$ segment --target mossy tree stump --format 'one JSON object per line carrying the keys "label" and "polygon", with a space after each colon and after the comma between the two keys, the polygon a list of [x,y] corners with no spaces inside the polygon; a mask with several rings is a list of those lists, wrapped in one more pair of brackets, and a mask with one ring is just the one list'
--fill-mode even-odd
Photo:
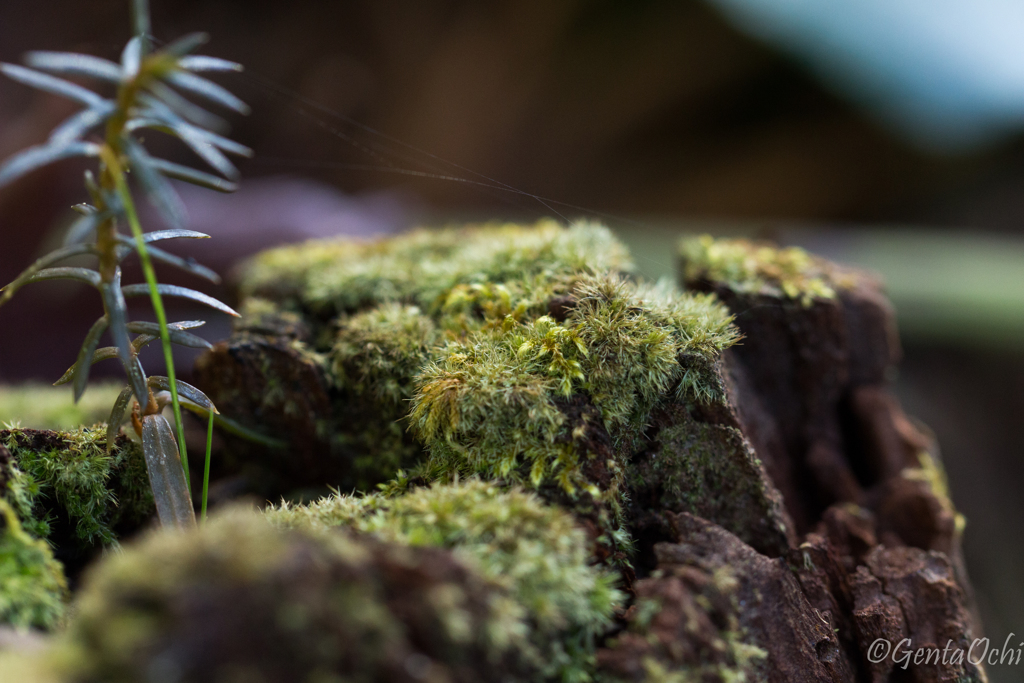
{"label": "mossy tree stump", "polygon": [[[297,645],[259,653],[231,646],[230,634],[218,632],[223,654],[204,654],[204,671],[233,671],[252,665],[269,676],[288,660],[310,681],[356,674],[362,680],[844,681],[890,681],[894,662],[870,663],[866,650],[876,638],[911,639],[915,647],[967,647],[979,633],[959,547],[964,524],[949,501],[937,452],[929,436],[904,415],[885,385],[899,355],[891,309],[873,279],[793,250],[706,238],[683,241],[680,284],[636,282],[625,249],[600,226],[560,227],[548,221],[532,227],[494,226],[414,233],[377,242],[318,242],[265,252],[240,270],[242,320],[234,334],[197,363],[198,383],[223,411],[288,441],[290,448],[274,452],[232,440],[214,475],[240,477],[249,491],[274,499],[331,488],[341,492],[309,505],[283,504],[236,527],[241,537],[288,549],[271,561],[249,560],[246,543],[215,545],[219,527],[173,541],[183,559],[156,582],[127,578],[125,567],[170,553],[158,535],[118,564],[98,569],[64,645],[64,680],[129,679],[163,652],[185,652],[203,611],[178,608],[182,586],[211,562],[255,567],[244,582],[200,580],[211,604],[231,605],[226,618],[264,623],[269,604],[296,602],[278,589],[300,558],[328,553],[319,563],[337,579],[314,578],[309,591],[327,601],[347,575],[366,583],[375,619],[344,618],[299,599],[302,633],[371,635],[395,628],[406,635],[357,656],[339,646],[312,653]],[[984,670],[963,662],[914,666],[900,674],[913,681],[984,681]],[[413,596],[388,585],[400,548],[406,548],[410,580],[432,560],[438,568]],[[101,623],[119,619],[153,626],[126,650],[102,643]],[[423,624],[440,624],[436,639],[426,638]],[[184,659],[167,665],[180,672],[193,665]]]}

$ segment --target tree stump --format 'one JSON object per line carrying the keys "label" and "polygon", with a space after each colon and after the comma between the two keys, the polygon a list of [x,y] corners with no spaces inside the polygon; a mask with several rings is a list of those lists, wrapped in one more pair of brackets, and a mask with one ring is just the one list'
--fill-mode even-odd
{"label": "tree stump", "polygon": [[[432,556],[440,573],[427,581],[463,584],[476,621],[498,602],[509,605],[501,629],[432,641],[422,633],[424,623],[448,623],[458,609],[407,597],[386,579],[379,609],[412,636],[393,646],[428,680],[774,681],[985,681],[984,670],[963,655],[981,634],[959,545],[964,525],[949,498],[937,449],[926,429],[906,417],[886,386],[900,355],[892,309],[874,278],[798,251],[742,241],[687,239],[680,246],[680,284],[636,282],[625,249],[599,226],[542,224],[417,232],[373,243],[320,242],[268,251],[240,269],[241,321],[235,334],[198,361],[197,382],[225,414],[290,443],[278,452],[230,438],[215,476],[239,478],[250,491],[277,500],[331,487],[339,491],[309,505],[283,503],[263,516],[282,530],[265,537],[310,557],[337,532],[391,568],[398,547],[410,546],[410,577]],[[184,653],[204,610],[174,607],[183,599],[177,585],[200,573],[217,547],[203,531],[173,543],[197,549],[155,588],[118,585],[115,569],[98,569],[79,623],[161,616],[131,653],[98,650],[91,670],[141,671],[159,653]],[[258,623],[267,621],[267,586],[293,570],[295,558],[260,565],[252,584],[198,580],[211,604],[233,604],[232,623],[245,623],[250,600]],[[305,671],[383,681],[411,669],[376,654],[312,655],[295,644],[273,654]],[[237,666],[240,649],[225,645],[222,655],[204,651],[207,670]],[[318,578],[303,605],[329,600],[338,583]],[[246,553],[226,541],[222,550],[244,566]],[[137,550],[140,559],[163,551],[155,539]],[[325,625],[325,634],[356,628]]]}

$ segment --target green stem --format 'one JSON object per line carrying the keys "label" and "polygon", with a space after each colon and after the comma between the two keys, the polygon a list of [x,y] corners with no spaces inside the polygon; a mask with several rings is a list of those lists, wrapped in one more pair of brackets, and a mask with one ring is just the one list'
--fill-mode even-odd
{"label": "green stem", "polygon": [[206,519],[209,479],[214,421],[214,411],[209,411],[207,438],[205,459],[203,481],[201,511],[201,519],[204,524]]}
{"label": "green stem", "polygon": [[131,5],[131,11],[133,35],[141,37],[142,43],[142,51],[144,55],[149,52],[148,37],[150,30],[150,16],[148,0],[132,0]]}
{"label": "green stem", "polygon": [[152,304],[160,329],[160,334],[172,401],[174,415],[176,422],[181,462],[185,474],[186,484],[191,493],[189,470],[184,430],[179,399],[176,384],[176,380],[172,349],[165,312],[157,284],[156,275],[147,251],[143,233],[129,189],[120,168],[113,167],[111,172],[124,208],[127,219],[135,240],[138,253],[148,287]]}

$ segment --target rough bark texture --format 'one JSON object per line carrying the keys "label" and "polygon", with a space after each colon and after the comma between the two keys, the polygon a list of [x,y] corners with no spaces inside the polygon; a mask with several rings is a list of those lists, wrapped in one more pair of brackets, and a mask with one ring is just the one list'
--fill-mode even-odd
{"label": "rough bark texture", "polygon": [[215,461],[213,476],[217,478],[229,473],[243,478],[247,491],[274,498],[303,487],[322,485],[329,481],[345,481],[350,467],[345,459],[333,457],[325,424],[331,413],[327,381],[324,371],[300,351],[301,338],[298,333],[262,335],[243,332],[234,336],[229,343],[221,342],[197,361],[195,371],[202,385],[217,387],[216,396],[211,396],[221,411],[231,415],[244,415],[250,426],[271,433],[288,435],[289,447],[286,452],[268,448],[238,438],[232,439],[225,458]]}
{"label": "rough bark texture", "polygon": [[[886,388],[886,376],[900,356],[891,308],[874,281],[859,275],[833,299],[817,298],[810,303],[760,294],[739,294],[724,282],[690,281],[688,288],[714,292],[733,310],[745,339],[725,354],[724,369],[732,412],[724,422],[743,434],[781,498],[791,524],[789,549],[783,550],[755,525],[736,524],[735,514],[716,509],[674,514],[664,498],[637,497],[637,522],[647,543],[660,538],[647,558],[657,570],[637,585],[637,596],[660,595],[662,607],[651,622],[638,628],[638,611],[627,614],[628,631],[598,656],[606,671],[627,680],[642,680],[652,670],[692,670],[718,681],[727,677],[707,670],[725,650],[700,646],[714,640],[722,625],[681,619],[680,613],[700,590],[679,578],[728,570],[736,577],[733,613],[747,642],[764,650],[764,660],[732,658],[731,666],[759,681],[985,681],[984,670],[965,660],[923,663],[868,660],[869,647],[881,637],[894,647],[907,638],[911,648],[967,650],[980,633],[960,550],[961,522],[947,497],[933,441],[904,414]],[[698,448],[678,440],[668,423],[662,423],[651,441],[684,449],[691,463]],[[726,508],[754,504],[737,480],[721,485]],[[641,458],[637,468],[652,467]],[[639,639],[637,630],[654,636]]]}

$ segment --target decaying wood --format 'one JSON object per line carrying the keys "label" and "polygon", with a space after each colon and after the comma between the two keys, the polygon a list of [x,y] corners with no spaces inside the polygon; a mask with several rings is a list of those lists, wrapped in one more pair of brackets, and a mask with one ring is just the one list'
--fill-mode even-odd
{"label": "decaying wood", "polygon": [[[914,648],[967,648],[981,633],[960,548],[961,524],[942,487],[938,451],[930,435],[904,414],[886,386],[900,354],[891,307],[872,278],[857,274],[855,282],[832,299],[799,300],[736,292],[722,282],[687,282],[689,289],[713,291],[734,313],[744,341],[724,354],[718,368],[728,393],[727,409],[669,403],[658,410],[641,449],[629,455],[629,529],[637,541],[636,582],[626,580],[636,600],[597,656],[602,673],[615,679],[641,681],[660,665],[666,672],[684,665],[718,681],[726,670],[746,672],[750,680],[855,682],[859,681],[985,681],[984,670],[967,662],[914,665],[894,673],[895,661],[869,662],[868,649],[880,637],[895,644],[909,638]],[[303,329],[243,331],[205,357],[197,367],[202,386],[226,413],[255,416],[260,425],[291,436],[294,461],[263,468],[277,473],[271,490],[346,477],[346,461],[319,426],[332,418],[332,392],[323,370],[302,351]],[[571,310],[573,301],[562,298],[548,306],[556,318]],[[268,386],[270,364],[289,385]],[[249,470],[258,471],[260,454],[248,447]],[[293,402],[302,409],[279,410]]]}

